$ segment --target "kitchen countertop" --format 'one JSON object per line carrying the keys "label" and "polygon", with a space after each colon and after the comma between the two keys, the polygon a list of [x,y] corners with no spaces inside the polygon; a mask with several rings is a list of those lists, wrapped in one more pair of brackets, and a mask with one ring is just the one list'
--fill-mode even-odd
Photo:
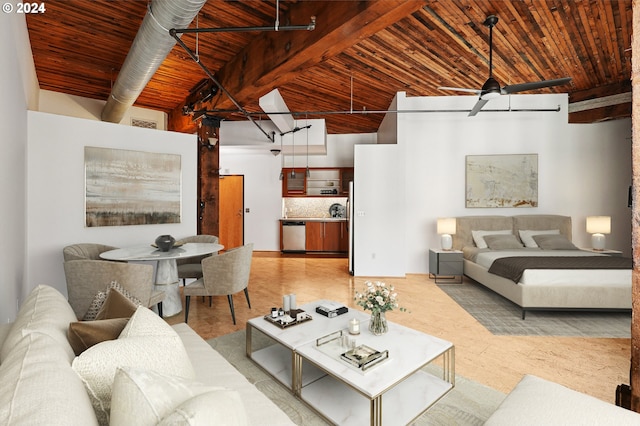
{"label": "kitchen countertop", "polygon": [[289,217],[285,218],[280,218],[280,221],[303,221],[307,222],[311,221],[324,222],[334,222],[347,221],[347,217],[334,218],[330,217],[320,218],[312,217],[314,218],[306,217]]}

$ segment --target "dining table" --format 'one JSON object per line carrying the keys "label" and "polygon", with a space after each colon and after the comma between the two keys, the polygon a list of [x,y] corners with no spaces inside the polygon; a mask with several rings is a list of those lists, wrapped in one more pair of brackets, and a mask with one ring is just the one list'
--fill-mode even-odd
{"label": "dining table", "polygon": [[164,291],[165,297],[163,304],[163,317],[172,316],[182,312],[182,302],[179,290],[179,281],[177,267],[177,260],[181,259],[212,254],[224,249],[224,245],[213,243],[187,243],[175,245],[168,251],[162,251],[152,244],[146,244],[120,248],[101,253],[100,257],[106,260],[145,263],[156,262],[154,284],[154,289]]}

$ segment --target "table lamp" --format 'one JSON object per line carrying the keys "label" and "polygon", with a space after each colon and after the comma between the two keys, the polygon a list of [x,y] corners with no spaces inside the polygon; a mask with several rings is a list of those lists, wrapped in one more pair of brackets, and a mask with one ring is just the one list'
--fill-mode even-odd
{"label": "table lamp", "polygon": [[605,234],[609,234],[611,231],[611,217],[607,216],[591,216],[586,219],[586,232],[592,234],[592,248],[595,250],[604,250],[605,246]]}
{"label": "table lamp", "polygon": [[451,235],[456,233],[456,218],[437,218],[437,233],[441,235],[441,246],[443,250],[452,250],[452,237]]}

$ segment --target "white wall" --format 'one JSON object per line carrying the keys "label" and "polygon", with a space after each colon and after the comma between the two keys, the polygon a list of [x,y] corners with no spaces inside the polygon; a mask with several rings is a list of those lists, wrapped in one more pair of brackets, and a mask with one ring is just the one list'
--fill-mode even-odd
{"label": "white wall", "polygon": [[[396,205],[397,217],[393,222],[382,216],[376,221],[363,226],[356,217],[356,242],[361,245],[359,233],[374,234],[384,228],[406,236],[404,267],[406,273],[428,273],[428,249],[441,246],[435,230],[437,217],[469,215],[561,214],[573,217],[573,238],[576,245],[590,247],[590,237],[585,230],[585,217],[591,215],[612,215],[612,234],[607,238],[609,248],[621,250],[630,256],[630,213],[627,207],[627,191],[631,176],[631,121],[627,120],[585,125],[568,125],[567,120],[567,95],[514,95],[493,100],[487,106],[491,109],[507,108],[522,109],[560,107],[561,112],[482,112],[473,118],[464,113],[397,113],[398,150],[403,153],[398,163],[404,171],[405,202]],[[465,159],[466,155],[519,154],[538,153],[539,169],[539,204],[538,208],[470,209],[465,208]],[[471,109],[476,97],[422,97],[408,98],[401,92],[396,99],[398,110],[437,109]],[[395,175],[386,180],[377,180],[376,192],[356,191],[355,205],[379,198],[381,194],[393,194],[397,189]],[[361,189],[360,159],[356,156],[356,187]],[[390,274],[398,270],[389,260],[385,269]],[[359,271],[358,275],[370,275],[367,269]],[[373,151],[381,149],[382,145],[367,148]],[[374,250],[369,240],[366,250]]]}
{"label": "white wall", "polygon": [[27,108],[37,107],[37,95],[38,87],[24,15],[4,13],[0,15],[0,75],[0,126],[2,153],[0,157],[0,197],[2,204],[0,211],[0,233],[3,237],[3,243],[0,247],[0,323],[8,322],[15,319],[18,305],[26,295],[24,272],[26,245],[25,241],[26,229],[26,184]]}
{"label": "white wall", "polygon": [[[41,283],[56,287],[66,295],[66,285],[62,263],[62,250],[65,245],[84,242],[100,243],[120,247],[139,244],[151,244],[159,234],[171,234],[177,238],[196,234],[197,147],[196,136],[141,128],[30,111],[28,115],[27,190],[28,220],[26,280],[30,289]],[[182,155],[182,222],[177,224],[100,227],[87,228],[84,224],[84,146],[90,146],[175,154]]]}
{"label": "white wall", "polygon": [[[89,120],[101,120],[101,114],[107,100],[99,100],[86,98],[47,90],[39,90],[39,104],[38,111],[73,117],[82,118]],[[125,113],[119,124],[126,125],[131,125],[132,118],[155,122],[157,125],[156,130],[165,130],[167,127],[167,114],[163,112],[132,106]]]}

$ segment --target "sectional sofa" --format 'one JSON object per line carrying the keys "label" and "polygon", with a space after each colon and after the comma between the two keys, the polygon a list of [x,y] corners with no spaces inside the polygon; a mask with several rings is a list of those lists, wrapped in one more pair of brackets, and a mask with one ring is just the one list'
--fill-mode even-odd
{"label": "sectional sofa", "polygon": [[0,326],[0,425],[91,425],[212,424],[241,425],[248,424],[293,425],[288,416],[184,323],[171,326],[147,308],[139,306],[118,337],[92,346],[76,356],[67,336],[70,324],[77,321],[76,315],[64,296],[51,286],[39,286],[33,290],[23,304],[14,323]]}

